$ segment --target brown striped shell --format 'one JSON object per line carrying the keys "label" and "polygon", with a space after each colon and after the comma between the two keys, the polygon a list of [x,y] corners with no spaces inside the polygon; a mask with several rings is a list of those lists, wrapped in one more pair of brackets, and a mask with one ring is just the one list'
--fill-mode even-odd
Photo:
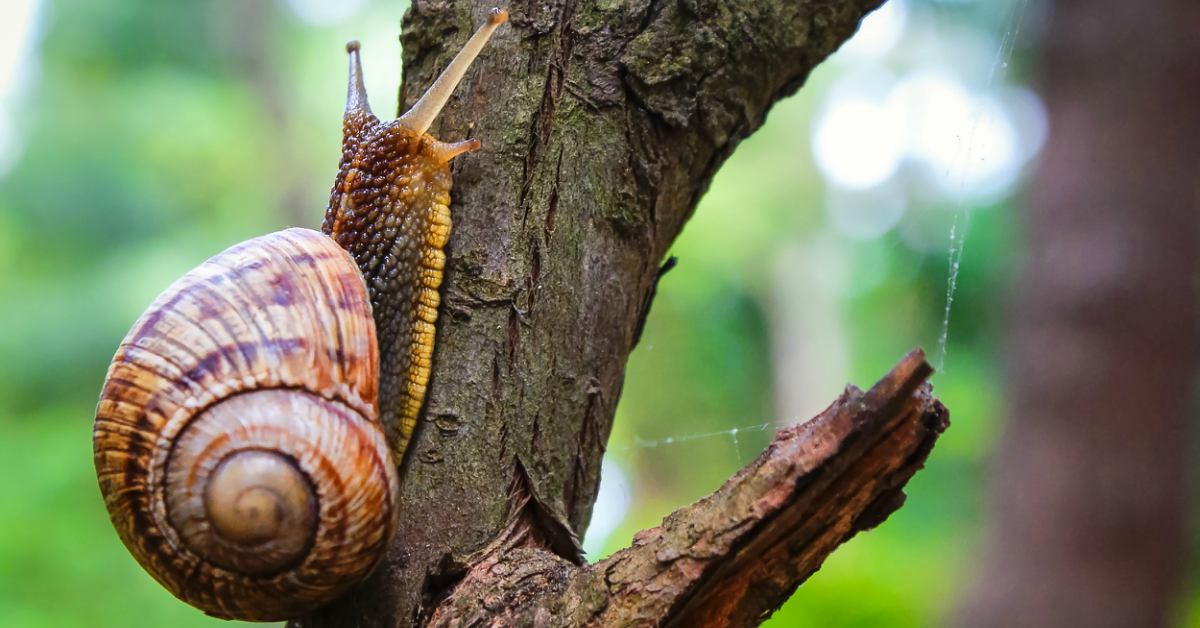
{"label": "brown striped shell", "polygon": [[100,397],[94,430],[95,464],[106,505],[120,537],[143,567],[176,596],[214,616],[265,621],[294,617],[329,601],[366,576],[381,555],[394,530],[397,477],[376,412],[378,355],[374,324],[365,284],[351,256],[325,235],[305,229],[289,229],[244,242],[217,255],[172,284],[137,321],[118,349]]}

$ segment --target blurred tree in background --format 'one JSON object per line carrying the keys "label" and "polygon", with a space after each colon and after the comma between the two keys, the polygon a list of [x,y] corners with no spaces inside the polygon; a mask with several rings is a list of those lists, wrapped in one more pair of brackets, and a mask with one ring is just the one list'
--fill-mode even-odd
{"label": "blurred tree in background", "polygon": [[1028,250],[1015,304],[1010,352],[1010,416],[994,470],[995,497],[986,554],[975,588],[958,619],[966,626],[1162,626],[1172,621],[1188,560],[1196,406],[1196,375],[1200,348],[1200,112],[1200,6],[1181,0],[1159,0],[1134,6],[1121,2],[1058,2],[1049,23],[1040,73],[1053,131],[1032,186],[1026,221]]}
{"label": "blurred tree in background", "polygon": [[[772,620],[779,626],[924,626],[946,619],[979,544],[987,458],[1000,422],[1004,286],[1022,256],[1011,208],[1021,177],[1046,132],[1040,102],[1022,83],[1043,5],[1024,1],[891,0],[741,147],[721,171],[674,249],[681,264],[663,279],[641,343],[631,359],[586,548],[594,559],[627,544],[631,534],[713,488],[762,449],[774,428],[813,415],[849,381],[872,382],[909,348],[922,343],[946,368],[933,382],[956,419],[924,471],[911,482],[909,503],[884,526],[842,547]],[[216,624],[168,595],[137,566],[113,533],[95,484],[89,443],[94,405],[107,363],[130,323],[171,280],[232,243],[287,225],[318,225],[339,154],[345,40],[363,40],[368,86],[381,113],[399,84],[398,26],[405,4],[378,0],[330,3],[313,0],[147,1],[15,0],[0,12],[0,252],[0,479],[0,626]],[[947,282],[953,268],[957,289],[947,310]],[[946,351],[938,350],[949,320]]]}

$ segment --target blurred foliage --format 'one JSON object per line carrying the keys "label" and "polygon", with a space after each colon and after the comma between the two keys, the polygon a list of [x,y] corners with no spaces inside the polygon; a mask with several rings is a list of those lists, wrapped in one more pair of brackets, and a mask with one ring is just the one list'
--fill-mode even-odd
{"label": "blurred foliage", "polygon": [[[90,425],[101,380],[118,342],[134,319],[171,280],[228,245],[289,224],[318,225],[338,158],[344,90],[344,42],[355,37],[367,41],[366,62],[396,57],[377,66],[399,67],[396,35],[404,6],[380,2],[366,5],[351,19],[333,26],[306,25],[283,2],[225,0],[211,3],[60,0],[39,6],[37,47],[27,68],[28,93],[11,106],[20,151],[11,171],[0,175],[0,298],[0,430],[0,496],[0,626],[181,626],[220,624],[169,596],[134,562],[116,537],[97,489],[91,460]],[[396,72],[369,77],[382,111],[398,84]]]}
{"label": "blurred foliage", "polygon": [[[98,493],[92,469],[90,431],[96,395],[112,352],[134,318],[174,278],[229,244],[284,226],[318,224],[338,155],[345,40],[363,39],[371,91],[382,112],[398,84],[397,31],[404,4],[372,1],[336,25],[304,23],[283,1],[58,0],[41,4],[29,92],[11,106],[20,150],[12,168],[0,178],[0,392],[0,495],[0,626],[185,626],[217,623],[172,598],[138,567],[117,539]],[[799,95],[777,105],[765,126],[742,145],[717,178],[674,250],[681,264],[662,281],[641,345],[634,352],[610,445],[610,460],[626,473],[629,510],[614,533],[595,542],[603,555],[627,544],[634,530],[656,525],[664,514],[711,491],[769,442],[772,428],[804,417],[777,416],[772,329],[790,310],[771,304],[782,284],[829,310],[841,329],[813,336],[814,360],[827,348],[845,357],[829,364],[836,384],[816,394],[814,411],[835,397],[844,381],[868,386],[915,344],[926,345],[934,359],[946,300],[948,227],[958,209],[973,214],[954,307],[946,370],[933,379],[938,394],[952,410],[953,426],[910,487],[908,504],[881,527],[846,545],[772,620],[776,626],[925,626],[943,617],[965,577],[980,521],[984,463],[1001,414],[999,348],[1004,286],[1019,251],[1007,197],[978,208],[914,199],[900,224],[877,239],[854,239],[835,232],[823,211],[825,185],[812,162],[810,126],[825,91],[851,63],[834,60],[820,68]],[[996,38],[1011,33],[1011,2],[908,3],[936,26]],[[902,233],[924,232],[935,245],[915,248]],[[934,42],[906,39],[907,55]]]}

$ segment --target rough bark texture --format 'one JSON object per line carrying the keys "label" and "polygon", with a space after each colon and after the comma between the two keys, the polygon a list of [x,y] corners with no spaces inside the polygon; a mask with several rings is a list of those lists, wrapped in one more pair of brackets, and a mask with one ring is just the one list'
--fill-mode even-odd
{"label": "rough bark texture", "polygon": [[1200,256],[1200,6],[1188,0],[1158,0],[1149,3],[1056,1],[1041,72],[1051,131],[1032,190],[1026,221],[1029,254],[1015,307],[1015,328],[1011,340],[1011,417],[996,464],[993,525],[979,582],[959,614],[959,623],[971,626],[1162,626],[1170,624],[1188,557],[1189,465],[1196,415],[1195,380],[1200,344],[1200,300],[1197,293]]}
{"label": "rough bark texture", "polygon": [[[766,0],[744,4],[703,0],[557,0],[509,5],[511,23],[501,29],[431,132],[445,141],[478,136],[485,148],[455,163],[451,235],[431,387],[425,411],[403,469],[399,531],[380,570],[365,585],[303,623],[307,625],[404,625],[424,618],[465,574],[470,557],[496,540],[510,521],[510,488],[525,491],[539,523],[528,531],[572,564],[579,561],[575,538],[586,529],[626,362],[650,303],[663,257],[717,169],[743,138],[760,126],[771,104],[799,88],[812,68],[852,34],[862,16],[882,0]],[[495,2],[416,1],[404,19],[404,105],[412,104]]]}
{"label": "rough bark texture", "polygon": [[514,478],[513,507],[504,534],[471,561],[472,569],[433,611],[429,626],[495,625],[508,626],[754,626],[776,609],[844,540],[879,523],[904,502],[901,487],[923,463],[935,440],[948,424],[947,410],[931,397],[926,379],[932,372],[920,351],[914,351],[867,393],[851,387],[833,405],[811,421],[781,430],[768,448],[715,493],[666,517],[660,527],[638,533],[633,545],[592,566],[580,567],[547,550],[535,531],[541,528],[528,493],[528,477],[520,473]]}

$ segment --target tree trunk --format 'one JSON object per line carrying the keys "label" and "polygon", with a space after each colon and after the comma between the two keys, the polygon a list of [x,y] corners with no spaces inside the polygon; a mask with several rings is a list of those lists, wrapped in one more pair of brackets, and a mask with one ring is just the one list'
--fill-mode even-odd
{"label": "tree trunk", "polygon": [[1162,626],[1170,623],[1188,557],[1189,477],[1188,453],[1193,447],[1197,356],[1200,345],[1197,281],[1200,257],[1200,6],[1189,0],[1159,0],[1147,3],[1056,1],[1041,70],[1051,132],[1032,191],[1027,218],[1028,257],[1015,306],[1015,328],[1011,340],[1011,417],[996,464],[992,526],[980,579],[960,613],[960,624],[972,626]]}
{"label": "tree trunk", "polygon": [[[485,148],[455,162],[451,234],[431,386],[424,415],[403,466],[398,532],[381,567],[366,584],[300,624],[389,626],[427,623],[480,563],[483,549],[514,538],[548,552],[524,562],[574,568],[581,560],[577,540],[588,523],[626,363],[650,306],[664,255],[719,167],[741,140],[759,127],[772,104],[800,87],[811,70],[854,32],[860,19],[883,0],[767,0],[744,4],[705,0],[551,1],[509,6],[510,26],[502,27],[431,132],[445,141],[477,136]],[[453,55],[493,2],[415,0],[404,21],[404,104],[410,104]],[[890,463],[870,468],[886,481],[866,495],[872,499],[895,490],[919,462],[941,427],[930,399],[908,414],[919,418]],[[867,519],[847,518],[837,540],[866,525]],[[869,500],[852,506],[884,517],[890,509]],[[920,377],[903,394],[919,396]],[[788,593],[802,577],[777,584]]]}

